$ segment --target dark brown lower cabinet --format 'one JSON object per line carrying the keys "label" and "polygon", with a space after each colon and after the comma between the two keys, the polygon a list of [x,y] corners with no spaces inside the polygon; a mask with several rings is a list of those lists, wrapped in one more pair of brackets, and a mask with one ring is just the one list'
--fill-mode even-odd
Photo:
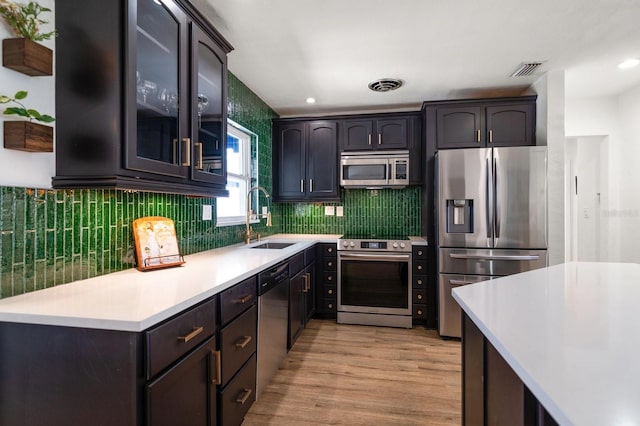
{"label": "dark brown lower cabinet", "polygon": [[193,426],[210,426],[216,424],[216,403],[215,384],[218,379],[216,369],[217,358],[215,336],[207,341],[166,372],[145,387],[147,415],[146,422],[147,426],[172,426],[181,424]]}
{"label": "dark brown lower cabinet", "polygon": [[479,329],[467,315],[463,313],[462,348],[463,380],[463,426],[499,425],[512,426],[557,426],[557,424],[508,364],[486,338]]}
{"label": "dark brown lower cabinet", "polygon": [[[253,403],[256,399],[256,354],[254,353],[247,363],[220,393],[220,413],[221,425],[228,426],[241,425],[245,415]],[[187,423],[173,423],[176,424],[189,424]]]}

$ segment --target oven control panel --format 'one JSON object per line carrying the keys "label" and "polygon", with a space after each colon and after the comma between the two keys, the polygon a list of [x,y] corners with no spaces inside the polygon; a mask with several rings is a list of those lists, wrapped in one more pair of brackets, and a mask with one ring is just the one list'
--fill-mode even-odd
{"label": "oven control panel", "polygon": [[374,251],[397,252],[411,252],[411,243],[407,240],[371,240],[349,239],[340,239],[338,242],[338,250],[361,251]]}

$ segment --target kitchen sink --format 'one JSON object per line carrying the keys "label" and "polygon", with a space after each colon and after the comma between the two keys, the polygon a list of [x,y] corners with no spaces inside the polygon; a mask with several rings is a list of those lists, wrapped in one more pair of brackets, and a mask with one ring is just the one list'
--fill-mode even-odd
{"label": "kitchen sink", "polygon": [[253,249],[283,249],[290,246],[296,244],[294,243],[272,242],[267,242],[251,247]]}

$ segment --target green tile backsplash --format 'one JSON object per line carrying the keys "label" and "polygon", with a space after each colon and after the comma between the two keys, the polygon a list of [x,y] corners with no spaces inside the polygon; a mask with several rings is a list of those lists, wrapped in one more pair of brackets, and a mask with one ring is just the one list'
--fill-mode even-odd
{"label": "green tile backsplash", "polygon": [[[422,234],[420,224],[420,187],[411,187],[403,189],[384,189],[378,190],[356,189],[342,190],[342,203],[295,203],[277,204],[275,210],[275,222],[284,233],[292,233],[339,234],[346,233],[384,235],[412,235],[417,236]],[[342,205],[344,209],[344,217],[330,216],[324,216],[324,206],[337,206]]]}
{"label": "green tile backsplash", "polygon": [[[134,267],[133,239],[130,224],[135,218],[151,215],[165,216],[174,220],[181,250],[184,255],[241,242],[244,226],[216,227],[214,221],[201,221],[202,204],[215,204],[215,198],[194,198],[182,195],[106,190],[60,190],[0,187],[0,299],[64,283]],[[342,203],[277,203],[273,205],[273,228],[254,224],[254,229],[264,235],[281,232],[291,233],[340,234],[347,232],[363,233],[420,235],[420,189],[415,186],[400,190],[343,190]],[[271,120],[278,115],[254,93],[230,73],[228,79],[228,114],[230,119],[257,134],[258,183],[271,192]],[[344,206],[344,217],[324,216],[324,205]]]}

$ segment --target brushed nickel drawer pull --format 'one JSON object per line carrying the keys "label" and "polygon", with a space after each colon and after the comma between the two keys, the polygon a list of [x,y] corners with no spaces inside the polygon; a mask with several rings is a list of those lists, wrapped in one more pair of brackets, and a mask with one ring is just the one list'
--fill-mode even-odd
{"label": "brushed nickel drawer pull", "polygon": [[238,299],[237,303],[240,304],[244,304],[250,300],[251,300],[253,296],[252,294],[248,294]]}
{"label": "brushed nickel drawer pull", "polygon": [[303,276],[303,282],[304,280],[303,289],[302,291],[305,293],[308,292],[308,288],[309,274],[305,273]]}
{"label": "brushed nickel drawer pull", "polygon": [[236,402],[240,404],[244,404],[249,398],[252,393],[252,390],[250,389],[243,389],[242,393],[236,400]]}
{"label": "brushed nickel drawer pull", "polygon": [[243,336],[241,340],[240,341],[235,343],[236,350],[237,349],[244,349],[249,343],[252,339],[252,337],[250,336]]}
{"label": "brushed nickel drawer pull", "polygon": [[[209,358],[209,370],[210,374],[214,371],[216,375],[214,379],[210,377],[211,384],[217,385],[221,385],[221,360],[220,351],[211,351]],[[215,357],[215,361],[214,360]]]}
{"label": "brushed nickel drawer pull", "polygon": [[480,142],[481,138],[481,132],[479,128],[477,131],[477,142]]}
{"label": "brushed nickel drawer pull", "polygon": [[185,336],[180,336],[176,339],[185,343],[186,343],[193,339],[195,337],[200,334],[204,331],[204,327],[200,326],[201,327],[194,327],[192,332],[188,334]]}

